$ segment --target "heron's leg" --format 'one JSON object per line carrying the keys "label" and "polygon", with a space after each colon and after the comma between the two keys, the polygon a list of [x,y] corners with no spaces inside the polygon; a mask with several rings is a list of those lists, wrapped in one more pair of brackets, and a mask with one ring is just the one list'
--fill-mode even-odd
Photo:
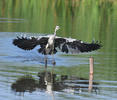
{"label": "heron's leg", "polygon": [[52,48],[52,57],[53,59],[52,64],[55,65],[56,63],[54,57],[54,45]]}
{"label": "heron's leg", "polygon": [[46,54],[44,60],[45,58],[45,68],[47,68],[47,56]]}

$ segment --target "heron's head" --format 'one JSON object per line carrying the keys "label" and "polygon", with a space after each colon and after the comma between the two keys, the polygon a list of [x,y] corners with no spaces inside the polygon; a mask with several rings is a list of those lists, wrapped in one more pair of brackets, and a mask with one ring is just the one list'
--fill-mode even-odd
{"label": "heron's head", "polygon": [[55,31],[59,30],[61,28],[58,26],[56,26]]}

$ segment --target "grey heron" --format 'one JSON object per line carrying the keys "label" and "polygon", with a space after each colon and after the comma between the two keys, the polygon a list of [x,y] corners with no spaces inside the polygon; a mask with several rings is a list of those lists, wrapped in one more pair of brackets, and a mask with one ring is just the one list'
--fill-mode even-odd
{"label": "grey heron", "polygon": [[24,50],[30,50],[34,49],[37,45],[40,45],[40,49],[39,47],[38,52],[43,54],[46,55],[56,54],[59,51],[66,53],[70,53],[75,54],[86,52],[90,52],[101,48],[101,44],[98,42],[94,42],[94,41],[90,43],[87,43],[80,40],[69,38],[65,38],[56,36],[56,32],[59,28],[59,26],[56,26],[55,30],[53,35],[43,36],[39,36],[35,37],[35,36],[28,37],[24,36],[26,37],[22,36],[17,36],[17,38],[13,39],[13,44],[18,47]]}
{"label": "grey heron", "polygon": [[56,34],[56,31],[60,29],[59,26],[56,26],[54,33],[54,34],[49,37],[48,42],[45,48],[46,54],[50,54],[49,53],[51,50],[53,54],[54,48],[54,42]]}

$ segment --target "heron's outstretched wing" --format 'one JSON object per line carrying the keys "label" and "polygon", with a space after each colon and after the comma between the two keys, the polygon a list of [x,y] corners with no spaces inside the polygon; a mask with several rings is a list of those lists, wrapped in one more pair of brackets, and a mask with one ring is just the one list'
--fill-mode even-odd
{"label": "heron's outstretched wing", "polygon": [[95,50],[100,49],[101,45],[101,44],[97,42],[95,44],[94,42],[90,43],[86,43],[82,41],[74,39],[64,38],[56,38],[55,41],[55,47],[58,47],[62,52],[69,53],[76,53],[85,52],[89,52]]}
{"label": "heron's outstretched wing", "polygon": [[48,40],[48,37],[43,37],[39,38],[35,37],[17,37],[17,38],[13,40],[13,44],[18,47],[25,50],[31,50],[37,46],[38,45],[43,46],[41,45],[46,45]]}
{"label": "heron's outstretched wing", "polygon": [[[56,53],[57,52],[57,48],[59,48],[62,52],[69,53],[74,53],[85,52],[89,52],[95,50],[100,49],[101,46],[100,43],[96,42],[97,43],[91,42],[93,43],[86,43],[79,40],[68,38],[57,37],[55,38],[54,47],[54,51],[53,53]],[[48,42],[48,38],[50,38],[45,36],[43,37],[17,37],[17,38],[13,40],[13,44],[18,47],[25,50],[31,50],[37,46],[38,45],[40,45],[40,47],[38,51],[39,53],[46,54],[45,51],[45,47]],[[49,53],[50,54],[52,54],[52,49],[51,49]]]}
{"label": "heron's outstretched wing", "polygon": [[68,47],[72,50],[70,51],[74,53],[75,51],[75,53],[84,52],[90,52],[98,49],[102,46],[97,42],[98,43],[84,43],[80,41],[75,41],[71,42],[67,42],[66,45],[68,45]]}

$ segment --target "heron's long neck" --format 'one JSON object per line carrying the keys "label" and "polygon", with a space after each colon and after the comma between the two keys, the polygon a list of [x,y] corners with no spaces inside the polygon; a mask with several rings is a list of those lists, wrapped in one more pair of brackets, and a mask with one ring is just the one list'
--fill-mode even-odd
{"label": "heron's long neck", "polygon": [[55,28],[54,35],[55,37],[56,35],[56,30]]}

